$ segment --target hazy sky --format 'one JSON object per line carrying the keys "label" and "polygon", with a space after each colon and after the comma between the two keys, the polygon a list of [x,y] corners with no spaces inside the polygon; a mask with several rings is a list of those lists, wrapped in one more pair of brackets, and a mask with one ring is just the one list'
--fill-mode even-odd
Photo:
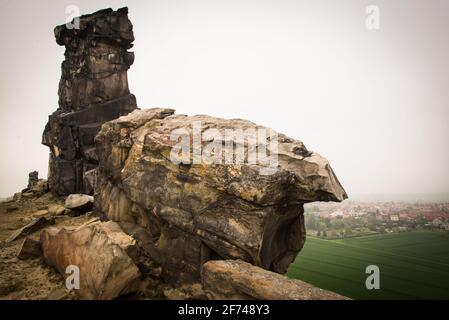
{"label": "hazy sky", "polygon": [[[282,0],[260,1],[169,0],[149,1],[64,1],[0,0],[0,37],[2,41],[0,91],[1,132],[0,145],[0,197],[9,196],[26,186],[28,171],[38,170],[41,176],[47,176],[48,148],[41,145],[41,135],[49,115],[57,108],[57,90],[64,49],[56,44],[53,33],[54,26],[66,22],[66,5],[77,5],[83,14],[109,7],[129,6],[129,16],[134,26],[136,60],[128,73],[131,92],[136,95],[139,107],[146,108],[166,106],[191,115],[200,113],[229,118],[246,118],[303,141],[307,147],[327,157],[349,195],[364,193],[428,193],[449,191],[449,18],[449,0],[388,0],[382,1],[340,0],[288,1]],[[380,30],[368,30],[365,25],[367,5],[377,5],[380,9]]]}

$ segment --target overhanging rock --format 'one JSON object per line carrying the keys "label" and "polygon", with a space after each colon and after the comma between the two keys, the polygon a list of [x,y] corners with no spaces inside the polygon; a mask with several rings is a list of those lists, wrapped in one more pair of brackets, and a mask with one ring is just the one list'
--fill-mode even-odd
{"label": "overhanging rock", "polygon": [[[347,196],[326,159],[314,152],[307,150],[303,143],[280,134],[276,135],[276,148],[271,149],[271,142],[269,138],[257,141],[256,146],[251,144],[258,132],[268,129],[248,121],[239,119],[227,120],[200,115],[196,116],[175,115],[172,109],[149,109],[134,111],[128,115],[104,124],[96,139],[99,163],[95,201],[96,209],[106,214],[108,218],[115,221],[138,224],[148,229],[154,241],[151,252],[152,258],[162,266],[162,275],[165,281],[174,284],[199,281],[201,267],[207,260],[224,259],[239,259],[278,273],[284,273],[303,246],[305,239],[303,203],[315,201],[343,201]],[[189,139],[190,156],[194,158],[197,148],[221,155],[218,146],[232,145],[235,151],[239,146],[243,148],[245,157],[263,144],[268,145],[269,154],[277,159],[276,166],[250,163],[217,164],[202,161],[198,163],[173,161],[173,149],[179,144],[179,139],[173,139],[173,134],[180,130],[185,133],[183,137]],[[242,143],[227,140],[226,130],[253,132]],[[220,133],[210,140],[210,128]],[[261,173],[268,167],[275,170],[271,174]],[[202,138],[194,147],[196,133]],[[195,134],[194,125],[202,124]]]}

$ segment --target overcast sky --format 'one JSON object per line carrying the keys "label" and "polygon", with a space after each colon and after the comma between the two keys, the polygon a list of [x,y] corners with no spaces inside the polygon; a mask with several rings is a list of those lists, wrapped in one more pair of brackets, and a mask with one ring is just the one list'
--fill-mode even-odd
{"label": "overcast sky", "polygon": [[[0,36],[2,43],[0,62],[0,131],[0,197],[8,196],[26,187],[28,171],[38,170],[43,177],[47,176],[48,148],[41,145],[41,135],[49,115],[57,108],[57,90],[64,49],[56,44],[53,33],[54,26],[66,22],[66,5],[78,5],[83,15],[109,6],[115,9],[125,5],[129,7],[129,16],[134,26],[136,60],[128,73],[130,89],[136,96],[140,108],[171,107],[182,113],[191,115],[200,113],[229,118],[246,118],[303,141],[307,147],[327,157],[348,194],[449,192],[449,18],[449,0],[408,0],[382,1],[340,0],[288,1],[282,0],[260,1],[169,0],[149,1],[49,1],[0,0]],[[365,25],[367,5],[377,5],[380,9],[380,30],[368,30]]]}

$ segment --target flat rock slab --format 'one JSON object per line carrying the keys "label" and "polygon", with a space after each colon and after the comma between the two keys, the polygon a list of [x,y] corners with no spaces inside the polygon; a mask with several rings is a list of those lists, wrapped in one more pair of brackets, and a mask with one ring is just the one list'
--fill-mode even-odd
{"label": "flat rock slab", "polygon": [[73,265],[79,267],[80,289],[76,291],[82,299],[98,299],[105,300],[112,299],[135,290],[140,280],[140,272],[128,253],[132,252],[136,245],[135,240],[123,232],[117,223],[111,221],[102,223],[95,218],[78,228],[48,228],[41,233],[41,240],[43,255],[48,264],[53,266],[64,276],[68,276],[65,271],[68,266]]}
{"label": "flat rock slab", "polygon": [[15,240],[33,233],[47,226],[54,224],[55,221],[52,218],[48,219],[44,217],[38,217],[33,220],[29,223],[23,227],[15,231],[14,232],[7,240],[6,238],[6,242],[11,242]]}
{"label": "flat rock slab", "polygon": [[290,279],[282,275],[265,270],[240,260],[217,260],[215,261],[209,261],[203,265],[202,272],[202,284],[210,299],[247,299],[270,300],[347,300],[348,298],[335,293],[318,288],[299,280]]}

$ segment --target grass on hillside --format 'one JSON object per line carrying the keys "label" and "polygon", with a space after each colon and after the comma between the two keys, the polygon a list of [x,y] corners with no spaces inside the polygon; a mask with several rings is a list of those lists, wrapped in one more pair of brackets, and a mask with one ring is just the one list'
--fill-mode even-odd
{"label": "grass on hillside", "polygon": [[[449,299],[449,234],[441,232],[422,232],[404,233],[377,235],[337,240],[325,240],[312,237],[308,237],[305,246],[289,269],[287,275],[292,278],[297,278],[322,288],[342,294],[355,299]],[[377,265],[380,269],[380,290],[366,290],[365,281],[369,275],[364,272],[368,265]]]}

